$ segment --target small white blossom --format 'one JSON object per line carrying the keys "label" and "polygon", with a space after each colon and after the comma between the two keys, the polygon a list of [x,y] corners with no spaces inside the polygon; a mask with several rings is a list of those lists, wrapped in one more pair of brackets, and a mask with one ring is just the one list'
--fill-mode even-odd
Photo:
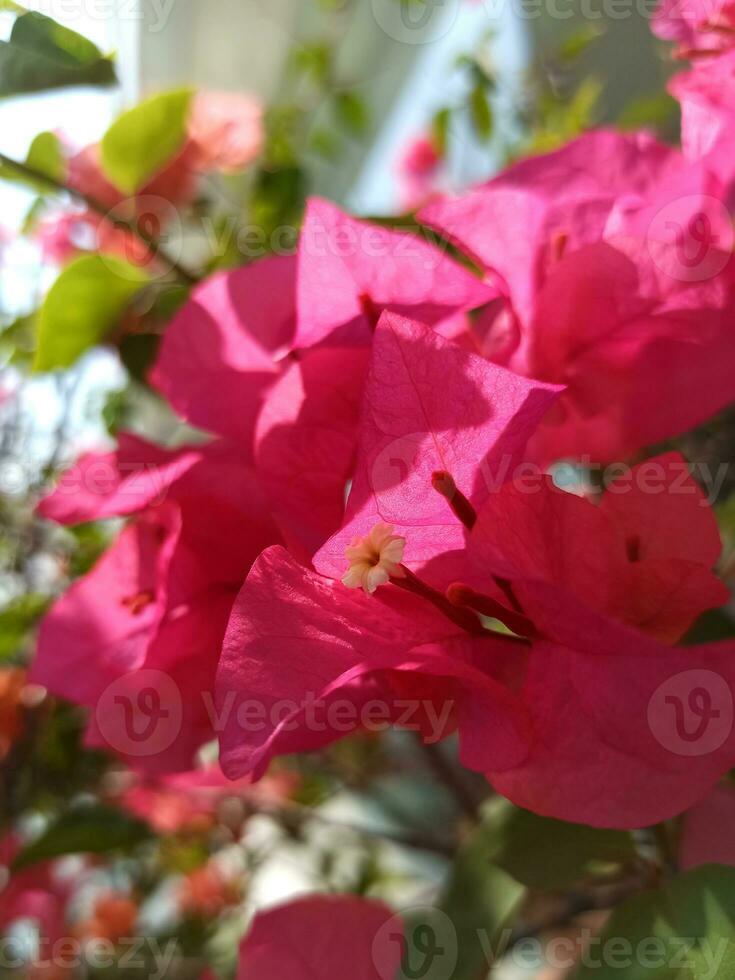
{"label": "small white blossom", "polygon": [[345,553],[349,563],[347,572],[342,579],[342,583],[349,588],[363,588],[366,593],[374,593],[378,586],[386,584],[391,577],[403,577],[403,572],[400,566],[403,559],[405,544],[405,538],[395,535],[393,526],[381,522],[375,525],[367,536],[354,538],[351,545],[347,547]]}

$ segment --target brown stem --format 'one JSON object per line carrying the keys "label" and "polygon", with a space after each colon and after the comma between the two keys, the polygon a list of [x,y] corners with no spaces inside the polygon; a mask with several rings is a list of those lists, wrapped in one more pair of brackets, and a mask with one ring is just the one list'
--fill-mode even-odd
{"label": "brown stem", "polygon": [[477,823],[479,819],[479,804],[472,794],[462,778],[461,772],[456,769],[443,753],[441,746],[435,743],[427,743],[418,735],[418,742],[429,767],[440,782],[446,786],[454,797],[462,813],[473,823]]}
{"label": "brown stem", "polygon": [[142,241],[154,256],[173,270],[182,281],[189,285],[195,285],[200,278],[171,257],[158,240],[135,222],[117,217],[110,219],[110,208],[93,197],[46,174],[23,162],[17,161],[0,152],[0,163],[34,181],[42,183],[58,193],[68,194],[84,204],[91,210],[102,217],[112,221],[116,226],[122,228]]}

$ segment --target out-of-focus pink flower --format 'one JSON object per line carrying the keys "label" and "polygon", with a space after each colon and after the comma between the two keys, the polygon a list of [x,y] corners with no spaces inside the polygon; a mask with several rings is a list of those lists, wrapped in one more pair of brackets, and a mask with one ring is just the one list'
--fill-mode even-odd
{"label": "out-of-focus pink flower", "polygon": [[226,909],[236,904],[240,897],[240,888],[235,878],[227,874],[214,862],[210,862],[186,875],[179,889],[178,898],[181,910],[186,914],[209,919],[218,916]]}
{"label": "out-of-focus pink flower", "polygon": [[403,951],[403,928],[398,918],[383,904],[350,896],[313,896],[258,914],[241,945],[237,980],[304,980],[308,976],[322,980],[381,980],[398,974]]}
{"label": "out-of-focus pink flower", "polygon": [[401,190],[400,208],[405,211],[413,211],[426,204],[428,199],[437,189],[437,179],[442,159],[435,142],[428,135],[422,135],[409,142],[398,161],[397,172]]}
{"label": "out-of-focus pink flower", "polygon": [[135,930],[138,913],[138,904],[126,894],[108,892],[99,896],[95,901],[90,917],[75,925],[75,934],[83,938],[102,939],[116,943],[123,939],[135,938]]}
{"label": "out-of-focus pink flower", "polygon": [[[47,954],[54,943],[68,935],[66,920],[66,908],[74,882],[59,878],[53,862],[40,862],[27,869],[12,873],[8,868],[21,849],[21,840],[11,833],[0,840],[0,870],[6,871],[9,876],[6,884],[0,891],[0,935],[17,920],[30,920],[38,931],[39,937],[44,941],[41,951]],[[62,963],[38,962],[28,964],[25,976],[47,980],[55,980],[68,977],[68,968]]]}
{"label": "out-of-focus pink flower", "polygon": [[681,105],[681,135],[683,152],[688,159],[703,163],[724,182],[730,193],[735,175],[735,50],[714,59],[694,63],[689,70],[676,75],[669,81],[669,91]]}
{"label": "out-of-focus pink flower", "polygon": [[125,790],[118,799],[118,804],[144,820],[161,833],[175,833],[183,831],[202,831],[211,827],[220,804],[226,799],[237,798],[268,806],[277,806],[292,796],[300,782],[298,773],[285,771],[271,773],[255,784],[250,776],[235,780],[227,779],[218,765],[205,769],[168,775],[151,780],[136,774],[134,784]]}
{"label": "out-of-focus pink flower", "polygon": [[[144,197],[146,208],[150,208],[155,198],[160,198],[161,212],[167,213],[170,205],[185,204],[190,202],[196,194],[196,174],[193,168],[197,152],[188,141],[174,158],[148,180],[132,197]],[[95,143],[69,156],[66,182],[73,189],[112,209],[129,198],[110,182],[103,172],[100,162],[100,147]]]}
{"label": "out-of-focus pink flower", "polygon": [[247,94],[215,91],[201,91],[194,97],[188,124],[189,137],[195,149],[199,169],[206,171],[216,170],[225,173],[234,173],[244,168],[258,156],[262,149],[264,140],[263,109],[261,102],[253,96]]}
{"label": "out-of-focus pink flower", "polygon": [[45,260],[58,265],[64,265],[77,255],[95,251],[119,257],[131,263],[144,266],[153,261],[152,253],[138,237],[92,211],[80,211],[63,212],[42,218],[33,230],[33,237],[39,246]]}
{"label": "out-of-focus pink flower", "polygon": [[661,39],[677,42],[676,58],[701,58],[707,55],[716,55],[735,47],[735,3],[731,0],[662,0],[655,13],[652,22],[652,31]]}
{"label": "out-of-focus pink flower", "polygon": [[23,727],[22,716],[21,697],[25,686],[26,678],[25,669],[8,667],[0,670],[0,761],[4,758],[15,740],[21,732]]}

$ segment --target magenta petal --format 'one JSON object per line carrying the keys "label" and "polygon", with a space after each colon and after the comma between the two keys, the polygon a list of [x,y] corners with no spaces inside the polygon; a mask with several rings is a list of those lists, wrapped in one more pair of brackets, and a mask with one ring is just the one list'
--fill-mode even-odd
{"label": "magenta petal", "polygon": [[264,259],[240,269],[214,276],[199,286],[168,327],[151,380],[185,420],[206,430],[235,439],[250,448],[254,422],[263,394],[279,373],[277,360],[288,348],[293,333],[295,260],[290,256]]}
{"label": "magenta petal", "polygon": [[[268,549],[256,562],[236,602],[226,636],[217,677],[217,712],[223,723],[220,741],[222,768],[231,778],[263,769],[272,755],[316,749],[362,726],[371,705],[381,709],[383,724],[399,723],[406,705],[418,710],[436,702],[442,714],[457,711],[466,756],[477,768],[491,760],[500,767],[515,764],[526,754],[528,733],[516,700],[491,674],[493,658],[507,653],[505,641],[468,636],[425,601],[389,586],[370,597],[304,569],[281,548]],[[447,733],[446,726],[432,733],[437,739]]]}
{"label": "magenta petal", "polygon": [[[213,592],[199,597],[187,607],[173,610],[159,626],[149,644],[144,662],[136,669],[120,672],[115,683],[115,702],[106,694],[94,704],[86,736],[86,744],[117,753],[134,769],[149,774],[175,773],[188,770],[195,762],[199,748],[215,737],[214,688],[218,656],[233,600],[232,593]],[[151,695],[154,709],[166,712],[153,727],[150,715]],[[131,740],[130,732],[147,733],[150,724],[150,737]],[[121,697],[130,708],[117,711]]]}
{"label": "magenta petal", "polygon": [[484,305],[497,295],[496,290],[483,283],[441,250],[413,234],[391,230],[351,218],[328,201],[313,197],[309,203],[300,239],[298,257],[298,326],[294,346],[303,348],[318,344],[336,331],[335,341],[368,344],[374,319],[385,309],[414,317],[431,326],[438,325],[462,312]]}
{"label": "magenta petal", "polygon": [[312,896],[260,913],[241,944],[237,980],[334,980],[381,980],[398,974],[403,952],[403,928],[399,918],[384,904],[351,896]]}
{"label": "magenta petal", "polygon": [[710,569],[718,560],[722,547],[717,521],[701,488],[690,474],[689,464],[679,452],[670,452],[649,459],[631,469],[610,484],[601,501],[601,510],[614,521],[620,532],[629,538],[636,537],[639,559],[658,559],[675,558],[698,562]]}
{"label": "magenta petal", "polygon": [[78,580],[55,604],[43,620],[30,676],[34,683],[42,684],[57,696],[92,707],[106,687],[122,673],[135,669],[144,663],[150,642],[159,626],[166,606],[166,574],[180,531],[179,511],[174,505],[168,504],[150,512],[126,528],[89,574]]}
{"label": "magenta petal", "polygon": [[581,600],[600,610],[614,606],[624,585],[628,566],[624,537],[597,506],[585,499],[557,488],[549,477],[540,475],[534,482],[509,482],[487,498],[479,513],[468,542],[469,583],[480,592],[490,592],[492,585],[492,575],[499,575],[522,587],[524,580],[541,580],[563,586]]}
{"label": "magenta petal", "polygon": [[161,503],[172,485],[202,458],[201,449],[190,447],[174,451],[165,449],[129,433],[120,433],[117,451],[110,453],[88,453],[61,476],[55,489],[42,500],[38,507],[38,513],[43,517],[64,524],[71,524],[133,514],[148,506]]}
{"label": "magenta petal", "polygon": [[407,540],[404,562],[413,569],[444,553],[464,546],[464,530],[445,500],[432,486],[432,474],[440,470],[449,472],[462,492],[478,507],[492,489],[511,476],[524,451],[526,441],[559,392],[559,387],[530,381],[490,363],[437,336],[433,330],[394,314],[384,314],[376,331],[363,408],[361,438],[354,481],[347,506],[345,525],[315,556],[315,567],[322,573],[339,579],[345,572],[345,549],[356,535],[364,536],[380,521],[393,525]]}
{"label": "magenta petal", "polygon": [[693,804],[735,763],[735,738],[733,734],[733,695],[735,691],[735,644],[727,642],[682,649],[666,647],[585,608],[559,589],[537,583],[526,587],[523,604],[551,639],[534,645],[522,693],[538,738],[522,767],[487,774],[497,789],[517,803],[541,813],[562,819],[604,826],[642,826],[670,818]]}
{"label": "magenta petal", "polygon": [[262,482],[277,521],[292,552],[308,559],[338,529],[342,519],[347,485],[355,455],[358,415],[369,353],[367,349],[321,348],[306,352],[301,360],[291,363],[266,397],[256,430],[256,471]]}
{"label": "magenta petal", "polygon": [[679,159],[677,153],[645,133],[623,134],[607,129],[589,132],[553,152],[519,161],[491,181],[455,199],[448,198],[428,205],[418,216],[423,223],[435,229],[502,278],[514,308],[524,325],[530,322],[535,296],[558,249],[567,253],[602,237],[610,212],[622,197],[633,207],[638,196],[663,179],[667,166]]}

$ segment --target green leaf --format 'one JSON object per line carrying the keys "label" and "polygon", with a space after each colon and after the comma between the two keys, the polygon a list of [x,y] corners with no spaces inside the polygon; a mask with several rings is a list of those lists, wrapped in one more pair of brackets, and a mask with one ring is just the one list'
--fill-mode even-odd
{"label": "green leaf", "polygon": [[[409,965],[414,976],[421,976],[423,980],[437,980],[451,976],[453,980],[473,980],[486,975],[493,961],[503,951],[499,948],[502,931],[509,919],[516,911],[525,895],[525,888],[492,863],[495,841],[495,825],[493,819],[481,824],[458,852],[449,880],[438,903],[439,920],[429,911],[408,922],[406,929]],[[428,972],[415,972],[422,963],[421,953],[428,950],[427,938],[435,937],[437,948],[448,944],[444,915],[449,919],[456,934],[457,961],[452,973],[446,959],[439,954],[432,966],[427,957]]]}
{"label": "green leaf", "polygon": [[349,133],[355,136],[363,136],[369,127],[370,123],[370,116],[368,108],[363,98],[355,92],[344,91],[337,94],[335,98],[335,110],[338,121],[342,124]]}
{"label": "green leaf", "polygon": [[[31,144],[25,161],[26,165],[52,181],[63,181],[66,171],[66,165],[59,139],[54,133],[44,132],[37,135]],[[49,191],[49,183],[41,176],[37,178],[33,175],[10,163],[0,163],[0,179],[22,184],[43,195]]]}
{"label": "green leaf", "polygon": [[615,911],[599,938],[586,954],[584,963],[573,976],[575,980],[717,980],[735,976],[735,868],[709,865],[676,877],[662,890],[634,897]]}
{"label": "green leaf", "polygon": [[192,89],[186,88],[156,95],[119,116],[104,135],[101,145],[101,162],[103,170],[112,183],[125,193],[133,194],[168,163],[182,147],[186,138],[188,116],[193,93]]}
{"label": "green leaf", "polygon": [[663,127],[673,119],[677,111],[677,103],[668,93],[663,92],[637,98],[630,103],[623,109],[618,118],[618,125],[624,129],[636,129],[646,126],[656,126]]}
{"label": "green leaf", "polygon": [[252,223],[263,231],[265,247],[272,246],[274,233],[278,232],[281,236],[279,242],[280,248],[288,248],[292,243],[284,240],[281,234],[285,229],[298,227],[303,211],[308,188],[306,174],[300,166],[271,169],[261,168],[257,173],[253,186],[250,203],[250,215]]}
{"label": "green leaf", "polygon": [[15,21],[9,40],[0,42],[0,97],[77,85],[111,85],[117,82],[113,65],[91,41],[76,32],[37,12],[23,12]]}
{"label": "green leaf", "polygon": [[28,644],[32,630],[48,606],[49,602],[48,597],[35,593],[29,593],[8,604],[0,613],[0,662],[7,662],[17,659],[25,650]]}
{"label": "green leaf", "polygon": [[440,156],[444,157],[447,153],[449,128],[451,117],[451,109],[445,107],[437,112],[433,117],[431,129],[433,141]]}
{"label": "green leaf", "polygon": [[148,275],[140,268],[113,257],[100,255],[91,255],[76,259],[63,270],[49,291],[39,311],[37,329],[37,347],[33,370],[44,371],[68,367],[90,348],[104,339],[118,323],[134,296],[148,281]]}
{"label": "green leaf", "polygon": [[66,164],[59,138],[53,132],[42,132],[35,137],[29,149],[26,162],[29,166],[54,180],[62,181],[66,172]]}
{"label": "green leaf", "polygon": [[702,645],[706,643],[735,638],[735,622],[723,609],[715,609],[706,612],[700,616],[687,633],[682,642],[686,646]]}
{"label": "green leaf", "polygon": [[15,872],[39,862],[64,855],[92,853],[98,854],[119,851],[127,852],[153,837],[152,832],[147,824],[111,807],[100,804],[76,807],[58,817],[40,837],[25,847],[14,860],[12,868]]}
{"label": "green leaf", "polygon": [[493,129],[493,112],[484,85],[478,83],[473,89],[469,98],[469,104],[470,114],[475,132],[481,141],[488,141],[492,135]]}
{"label": "green leaf", "polygon": [[534,889],[564,889],[586,877],[596,864],[624,864],[636,858],[636,851],[632,837],[628,832],[601,829],[564,822],[539,816],[517,807],[505,806],[499,809],[493,829],[493,862],[522,883]]}
{"label": "green leaf", "polygon": [[604,28],[594,24],[588,24],[575,31],[564,40],[558,48],[557,55],[560,60],[567,62],[574,61],[587,51],[590,46],[605,33]]}

